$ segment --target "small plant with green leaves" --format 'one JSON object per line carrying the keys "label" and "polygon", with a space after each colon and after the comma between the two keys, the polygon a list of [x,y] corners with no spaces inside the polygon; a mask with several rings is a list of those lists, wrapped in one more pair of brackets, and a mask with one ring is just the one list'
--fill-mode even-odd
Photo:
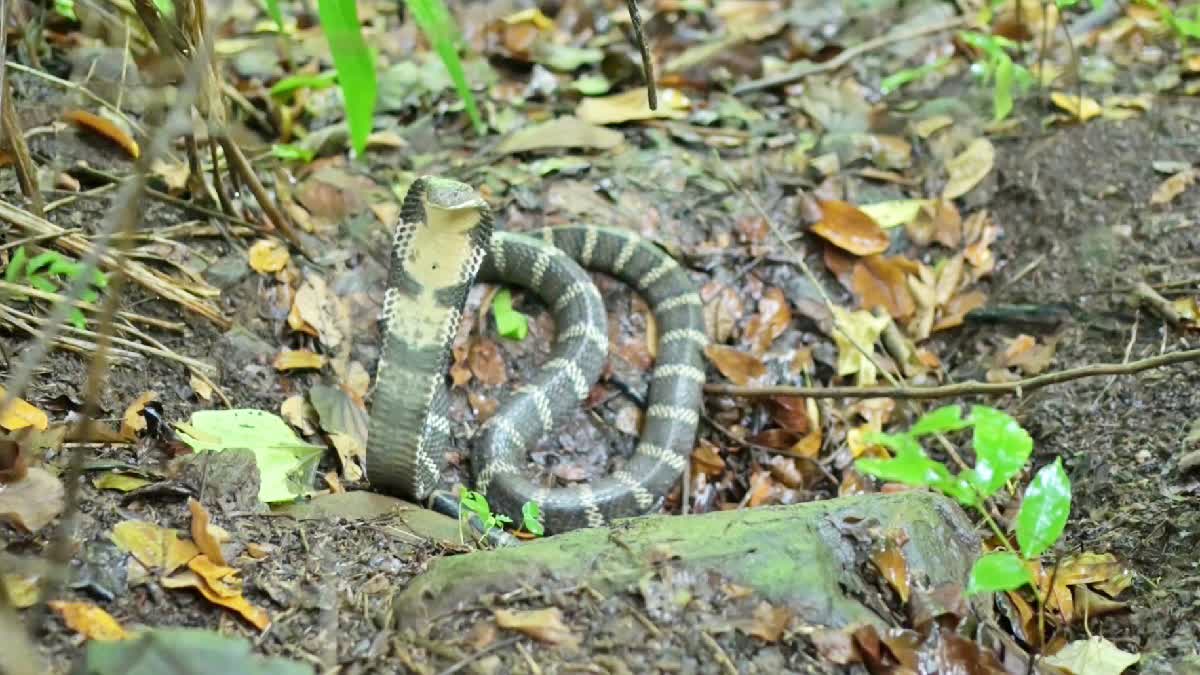
{"label": "small plant with green leaves", "polygon": [[[1031,437],[1012,417],[997,409],[985,406],[973,406],[970,415],[964,418],[960,406],[952,405],[936,409],[923,416],[906,432],[896,434],[874,433],[866,440],[886,447],[895,454],[891,459],[858,459],[855,466],[862,472],[883,480],[934,489],[979,512],[1004,548],[981,556],[972,568],[967,593],[1014,591],[1034,582],[1028,565],[1051,548],[1062,535],[1070,510],[1071,500],[1070,481],[1063,468],[1061,458],[1039,470],[1026,489],[1016,521],[1016,547],[987,511],[987,502],[1021,472],[1031,455],[1033,444]],[[972,443],[976,457],[975,466],[954,474],[943,464],[928,457],[921,445],[921,437],[961,430],[972,429]]]}
{"label": "small plant with green leaves", "polygon": [[[511,518],[503,514],[497,514],[492,512],[485,496],[478,492],[462,488],[459,495],[460,517],[460,529],[464,519],[473,514],[478,517],[484,528],[483,536],[495,529],[501,529],[505,526],[513,523]],[[521,529],[539,537],[544,535],[544,528],[541,522],[541,514],[539,505],[534,502],[526,502],[522,508],[522,522]]]}
{"label": "small plant with green leaves", "polygon": [[1015,93],[1027,90],[1034,83],[1034,77],[1025,66],[1015,63],[1008,51],[1018,49],[1019,45],[1011,39],[974,31],[964,31],[959,34],[963,41],[984,53],[984,59],[976,65],[985,84],[993,83],[993,116],[996,121],[1004,120],[1012,111]]}
{"label": "small plant with green leaves", "polygon": [[[22,245],[16,249],[4,270],[4,280],[11,284],[23,285],[47,293],[59,293],[61,289],[68,286],[83,273],[84,265],[55,251],[47,251],[30,257]],[[108,279],[106,275],[98,270],[94,270],[92,278],[80,299],[86,302],[93,303],[99,299],[100,292],[107,287]],[[85,329],[87,321],[86,317],[78,307],[73,307],[68,315],[69,322],[78,329]],[[29,297],[17,294],[14,299],[26,301]]]}

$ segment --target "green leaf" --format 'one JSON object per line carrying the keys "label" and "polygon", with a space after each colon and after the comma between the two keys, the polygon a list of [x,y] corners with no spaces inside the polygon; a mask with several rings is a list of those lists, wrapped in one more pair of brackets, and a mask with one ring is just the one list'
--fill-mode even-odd
{"label": "green leaf", "polygon": [[598,96],[608,93],[611,88],[611,83],[607,78],[602,75],[590,75],[578,78],[572,83],[571,88],[583,95],[588,96]]}
{"label": "green leaf", "polygon": [[272,155],[280,159],[288,161],[297,161],[305,163],[311,162],[315,156],[314,151],[294,144],[272,144],[271,149]]}
{"label": "green leaf", "polygon": [[1004,120],[1011,112],[1013,107],[1014,63],[1008,55],[1003,54],[996,60],[995,75],[995,80],[993,92],[993,115],[995,121]]}
{"label": "green leaf", "polygon": [[24,275],[25,267],[28,257],[27,253],[24,246],[19,246],[14,252],[10,259],[9,264],[6,266],[4,276],[6,282],[13,283],[17,283],[20,278]]}
{"label": "green leaf", "polygon": [[52,261],[47,269],[48,274],[53,275],[62,276],[71,279],[78,277],[82,269],[80,264],[72,260],[60,256],[59,258]]}
{"label": "green leaf", "polygon": [[54,5],[55,11],[62,16],[73,21],[79,21],[75,12],[74,0],[55,0]]}
{"label": "green leaf", "polygon": [[511,294],[508,289],[501,289],[495,296],[492,304],[493,314],[497,330],[502,337],[513,340],[523,340],[526,336],[528,331],[527,320],[525,315],[513,309]]}
{"label": "green leaf", "polygon": [[203,410],[192,413],[189,424],[179,424],[179,438],[197,452],[209,451],[216,452],[238,449],[251,449],[260,473],[259,499],[267,503],[290,501],[310,491],[317,465],[325,450],[324,446],[313,445],[301,440],[281,418],[269,412],[253,409],[235,409],[231,410]]}
{"label": "green leaf", "polygon": [[863,440],[868,443],[881,445],[893,451],[899,457],[915,456],[923,458],[926,456],[919,442],[912,436],[908,434],[890,434],[878,432],[865,434]]}
{"label": "green leaf", "polygon": [[334,85],[337,81],[337,70],[330,70],[314,75],[298,75],[282,78],[271,87],[270,94],[275,97],[282,98],[298,90],[303,89],[321,90]]}
{"label": "green leaf", "polygon": [[377,91],[374,60],[363,38],[354,0],[318,0],[318,8],[321,25],[329,45],[344,101],[347,122],[350,130],[351,142],[355,155],[361,157],[371,130]]}
{"label": "green leaf", "polygon": [[1016,522],[1016,534],[1021,553],[1027,559],[1036,558],[1051,547],[1061,537],[1071,509],[1071,484],[1059,457],[1052,463],[1041,468],[1027,487]]}
{"label": "green leaf", "polygon": [[971,595],[983,592],[1000,592],[1014,590],[1032,582],[1032,578],[1022,559],[1013,552],[993,552],[979,558],[971,570],[966,594]]}
{"label": "green leaf", "polygon": [[942,433],[962,429],[971,425],[971,421],[961,417],[961,406],[955,404],[942,407],[931,411],[920,417],[908,432],[911,436],[916,437],[936,433]]}
{"label": "green leaf", "polygon": [[538,537],[544,536],[544,527],[541,521],[541,511],[538,502],[528,501],[523,504],[522,509],[522,528]]}
{"label": "green leaf", "polygon": [[460,507],[465,510],[475,514],[486,523],[492,520],[492,515],[489,504],[484,496],[478,492],[464,488],[460,493]]}
{"label": "green leaf", "polygon": [[268,14],[275,22],[281,33],[286,32],[286,28],[278,0],[264,0],[264,5]]}
{"label": "green leaf", "polygon": [[1032,451],[1032,440],[1028,433],[1010,416],[999,410],[985,406],[973,406],[970,420],[974,424],[973,445],[976,453],[975,484],[981,495],[985,498],[992,496],[1010,479],[1016,475],[1026,463]]}
{"label": "green leaf", "polygon": [[94,269],[91,285],[102,290],[108,286],[108,276],[98,269]]}
{"label": "green leaf", "polygon": [[871,459],[859,459],[854,463],[859,471],[885,481],[896,482],[911,486],[930,487],[950,478],[947,469],[939,463],[922,456],[912,455],[900,455],[895,458],[887,460]]}
{"label": "green leaf", "polygon": [[910,83],[921,79],[945,65],[950,59],[944,58],[934,62],[921,66],[902,70],[883,79],[880,83],[880,92],[885,95],[893,92]]}
{"label": "green leaf", "polygon": [[480,114],[460,60],[457,47],[458,37],[454,21],[442,0],[404,0],[415,20],[430,41],[450,76],[478,135],[485,135],[487,128]]}
{"label": "green leaf", "polygon": [[132,639],[107,641],[91,640],[87,644],[83,663],[77,672],[85,672],[89,675],[161,675],[165,673],[187,673],[194,675],[313,675],[314,667],[307,663],[257,655],[250,640],[241,637],[225,636],[213,631],[187,628],[156,628],[138,632]]}

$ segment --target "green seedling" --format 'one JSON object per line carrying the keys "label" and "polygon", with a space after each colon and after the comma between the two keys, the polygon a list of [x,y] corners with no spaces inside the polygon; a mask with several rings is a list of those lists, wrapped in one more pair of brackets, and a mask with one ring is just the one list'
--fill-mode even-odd
{"label": "green seedling", "polygon": [[377,96],[377,86],[374,57],[364,40],[354,0],[318,0],[318,13],[321,26],[328,43],[341,89],[352,148],[356,156],[361,157],[372,129],[373,117]]}
{"label": "green seedling", "polygon": [[906,85],[921,79],[943,67],[950,59],[944,58],[935,62],[919,67],[904,69],[883,79],[880,83],[880,92],[885,95],[898,90]]}
{"label": "green seedling", "polygon": [[519,341],[524,339],[528,333],[527,317],[513,308],[511,294],[508,289],[502,289],[495,295],[492,305],[492,311],[497,330],[500,335],[507,339]]}
{"label": "green seedling", "polygon": [[[1016,522],[1017,546],[1013,545],[989,514],[986,502],[1019,474],[1031,456],[1033,445],[1031,437],[1012,417],[997,409],[985,406],[973,406],[969,417],[963,417],[960,406],[952,405],[936,409],[921,417],[907,432],[896,434],[873,433],[867,440],[884,446],[895,454],[891,459],[861,459],[856,461],[857,470],[880,479],[934,489],[979,512],[1006,550],[989,553],[981,557],[971,569],[967,593],[1014,591],[1034,582],[1028,565],[1051,548],[1061,536],[1070,511],[1071,499],[1070,481],[1063,468],[1061,458],[1039,470],[1026,490]],[[928,457],[921,446],[921,437],[951,432],[971,428],[976,465],[955,475],[943,464]]]}
{"label": "green seedling", "polygon": [[[460,492],[460,535],[463,519],[474,513],[484,525],[484,536],[493,529],[500,528],[513,523],[512,519],[503,514],[496,514],[492,512],[485,496],[478,492],[462,488]],[[538,537],[544,535],[544,530],[541,520],[540,507],[534,502],[526,502],[522,508],[522,525],[523,529]]]}
{"label": "green seedling", "polygon": [[314,159],[315,155],[313,151],[295,144],[273,144],[271,147],[271,152],[274,157],[287,161],[296,161],[304,163],[309,163]]}
{"label": "green seedling", "polygon": [[[47,251],[30,258],[22,245],[16,249],[4,271],[4,280],[11,284],[24,285],[48,293],[58,293],[81,275],[84,269],[83,265],[54,251]],[[100,291],[107,287],[108,277],[98,270],[94,270],[92,278],[79,299],[92,304],[98,300]],[[73,307],[68,315],[68,319],[73,326],[81,330],[85,328],[87,321],[85,316],[79,308]],[[17,295],[16,300],[28,300],[27,296]]]}
{"label": "green seedling", "polygon": [[1008,52],[1018,48],[1017,43],[1004,37],[972,31],[964,31],[959,34],[963,41],[984,53],[984,60],[976,65],[984,84],[991,82],[993,86],[993,116],[995,121],[1003,120],[1011,113],[1015,93],[1029,88],[1035,80],[1027,68],[1014,62]]}
{"label": "green seedling", "polygon": [[459,47],[461,39],[457,26],[443,0],[405,0],[406,5],[417,23],[430,42],[441,59],[466,109],[468,115],[477,134],[484,135],[487,128],[480,114],[459,57]]}
{"label": "green seedling", "polygon": [[1200,4],[1194,4],[1186,5],[1174,10],[1166,3],[1159,0],[1141,0],[1136,4],[1141,4],[1158,12],[1164,23],[1168,25],[1180,40],[1184,42],[1200,39]]}

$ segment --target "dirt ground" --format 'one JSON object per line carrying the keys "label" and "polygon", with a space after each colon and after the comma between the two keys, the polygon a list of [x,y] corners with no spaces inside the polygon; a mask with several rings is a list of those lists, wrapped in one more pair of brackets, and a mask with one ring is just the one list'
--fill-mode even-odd
{"label": "dirt ground", "polygon": [[[74,568],[90,581],[66,595],[100,603],[125,626],[197,626],[251,637],[262,651],[309,662],[323,672],[576,672],[728,672],[836,672],[801,632],[769,646],[735,629],[733,619],[754,610],[718,599],[716,590],[695,579],[688,611],[659,614],[640,597],[593,597],[586,589],[544,590],[505,600],[512,607],[553,605],[568,608],[567,624],[585,627],[581,654],[551,648],[495,630],[486,601],[432,626],[395,625],[390,597],[433,559],[460,550],[414,540],[392,519],[342,520],[269,517],[240,508],[235,486],[212,486],[230,508],[214,514],[237,541],[270,544],[270,556],[243,566],[247,599],[273,613],[271,630],[261,634],[194,594],[129,583],[116,573],[119,555],[105,534],[118,522],[131,518],[187,529],[186,490],[127,497],[82,482]],[[1193,162],[1200,126],[1195,106],[1186,100],[1162,100],[1144,115],[1125,121],[1042,127],[1038,101],[1019,102],[1027,122],[994,140],[998,162],[984,184],[965,199],[964,212],[985,207],[1002,227],[990,289],[991,304],[1072,304],[1083,310],[1059,326],[968,324],[933,338],[949,382],[983,378],[998,347],[1021,332],[1059,339],[1053,369],[1134,359],[1196,346],[1196,335],[1177,331],[1126,301],[1132,283],[1187,280],[1200,262],[1200,192],[1190,189],[1166,207],[1149,207],[1148,197],[1163,179],[1154,162]],[[1088,622],[1087,629],[1145,657],[1139,672],[1172,672],[1169,664],[1197,653],[1200,613],[1196,551],[1200,529],[1200,474],[1179,467],[1200,402],[1194,364],[1123,377],[1088,379],[990,402],[1015,413],[1034,436],[1036,466],[1062,456],[1074,487],[1073,509],[1061,552],[1112,552],[1136,574],[1124,596],[1130,611]],[[753,212],[716,176],[709,149],[679,141],[661,150],[647,131],[630,133],[644,145],[632,158],[592,161],[586,175],[529,182],[490,199],[504,228],[521,229],[579,218],[596,186],[622,198],[606,217],[675,245],[692,265],[696,281],[733,283],[749,305],[765,283],[787,289],[805,284],[795,266],[769,258],[747,271],[754,258],[740,249],[723,255],[700,249]],[[244,269],[223,292],[219,304],[243,334],[233,337],[133,288],[124,305],[152,315],[186,320],[188,333],[156,335],[172,351],[221,364],[218,382],[234,406],[278,411],[282,401],[324,378],[280,375],[269,362],[281,346],[304,346],[285,326],[286,311],[267,303],[273,281]],[[531,457],[536,468],[574,479],[598,476],[634,445],[621,420],[636,403],[619,390],[645,391],[644,316],[634,299],[611,280],[600,279],[617,345],[602,398]],[[167,420],[183,420],[202,406],[179,365],[153,358],[114,368],[102,398],[107,420],[116,422],[125,406],[145,390],[158,392]],[[345,258],[330,282],[369,300],[355,306],[352,357],[373,371],[379,337],[369,312],[382,296],[383,268],[354,241],[347,225],[338,236]],[[460,433],[472,426],[476,407],[515,382],[544,355],[552,326],[533,301],[518,296],[520,309],[536,315],[528,342],[497,341],[509,382],[470,389],[477,399],[456,395],[454,414]],[[25,398],[60,418],[79,406],[86,365],[79,356],[55,352],[48,357]],[[752,156],[727,163],[789,233],[801,232],[794,183],[754,165]],[[55,618],[28,613],[25,622],[55,672],[64,672],[80,650],[80,639]],[[162,472],[166,462],[161,446],[147,440],[135,446],[84,445],[88,462],[115,462]],[[39,136],[32,150],[61,164],[97,153],[97,145],[74,134]],[[104,197],[70,204],[54,216],[55,222],[92,227],[112,200]],[[47,554],[48,538],[5,529],[4,553],[33,558]],[[154,202],[147,206],[141,228],[152,231],[194,217],[179,209]],[[356,169],[385,185],[406,164],[403,154],[374,156],[370,169]],[[781,340],[793,345],[820,343],[811,321],[798,317]],[[188,243],[211,261],[244,256],[220,239]],[[10,363],[30,345],[20,333],[0,337]],[[825,483],[789,495],[789,500],[833,497],[838,487]],[[847,184],[849,202],[880,190],[859,179]],[[2,197],[21,203],[12,173],[4,173]],[[727,457],[734,475],[753,462],[753,452]],[[709,400],[711,415],[734,408],[732,400]],[[952,81],[943,91],[956,97],[972,85]],[[819,268],[820,247],[807,245],[806,256]],[[722,490],[746,489],[744,472]],[[477,165],[457,175],[478,178],[488,171]],[[460,460],[447,481],[466,479]],[[680,167],[700,166],[688,181]],[[47,459],[65,466],[65,450]],[[827,287],[849,297],[827,274]],[[331,452],[321,470],[337,469]],[[932,186],[938,179],[931,168],[923,176]],[[724,443],[711,428],[703,436]]]}

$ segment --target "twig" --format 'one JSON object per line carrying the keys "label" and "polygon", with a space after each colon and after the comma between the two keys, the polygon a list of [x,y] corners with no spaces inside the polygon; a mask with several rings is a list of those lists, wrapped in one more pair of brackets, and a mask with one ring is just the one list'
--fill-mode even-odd
{"label": "twig", "polygon": [[504,648],[513,645],[521,638],[513,637],[494,642],[470,655],[464,657],[449,667],[439,673],[439,675],[453,675],[474,663],[484,656]]}
{"label": "twig", "polygon": [[1148,306],[1162,318],[1173,326],[1178,327],[1183,324],[1183,319],[1172,303],[1144,282],[1139,282],[1134,285],[1133,294],[1138,301]]}
{"label": "twig", "polygon": [[738,670],[725,651],[707,631],[701,630],[700,635],[701,638],[712,652],[717,661],[726,675],[738,675]]}
{"label": "twig", "polygon": [[[68,299],[59,293],[48,292],[35,288],[12,283],[0,279],[0,291],[20,296],[24,295],[52,302],[61,302]],[[179,322],[173,322],[122,310],[118,312],[118,316],[129,321],[143,324],[178,333],[182,333],[187,326]],[[77,308],[93,312],[99,312],[100,308],[89,302],[81,300],[75,300],[70,303]]]}
{"label": "twig", "polygon": [[[97,348],[96,344],[90,341],[59,335],[49,342],[51,346],[84,355],[92,355]],[[0,317],[10,325],[20,329],[32,337],[40,340],[42,337],[39,330],[34,326],[16,317]],[[136,361],[142,358],[139,354],[115,348],[111,351],[112,358],[130,362]]]}
{"label": "twig", "polygon": [[885,397],[900,399],[935,399],[977,395],[994,396],[1013,394],[1019,395],[1047,386],[1078,379],[1108,375],[1128,375],[1155,368],[1200,360],[1200,348],[1167,353],[1127,363],[1096,364],[1044,374],[1012,382],[990,383],[970,381],[948,385],[925,387],[864,387],[844,386],[822,387],[772,386],[742,386],[723,384],[707,384],[704,388],[705,393],[750,398],[761,398],[777,396],[792,396],[812,398],[862,398]]}
{"label": "twig", "polygon": [[[33,212],[39,215],[44,214],[45,205],[38,181],[37,170],[33,163],[24,135],[17,117],[13,101],[11,80],[4,78],[0,85],[0,125],[11,149],[19,185],[28,200]],[[7,25],[4,17],[0,16],[3,25]]]}
{"label": "twig", "polygon": [[784,456],[809,462],[815,467],[836,487],[840,483],[819,460],[786,450],[774,448],[741,438],[732,431],[718,422],[705,412],[702,416],[707,424],[734,443],[746,448]]}
{"label": "twig", "polygon": [[59,78],[46,72],[15,62],[8,62],[8,68],[13,69],[52,82],[70,90],[75,91],[115,114],[133,130],[144,136],[148,135],[146,129],[136,121],[129,117],[118,107],[86,88],[73,82]]}
{"label": "twig", "polygon": [[252,167],[239,148],[228,136],[222,135],[218,139],[227,161],[231,167],[247,185],[273,226],[282,234],[307,258],[311,260],[315,257],[306,248],[295,230],[258,179]]}
{"label": "twig", "polygon": [[655,79],[651,54],[644,33],[640,14],[636,0],[627,0],[627,6],[631,21],[635,40],[639,48],[643,67],[644,77],[647,88],[648,106],[650,110],[657,110],[657,96]]}
{"label": "twig", "polygon": [[859,44],[847,49],[828,61],[818,64],[806,62],[786,73],[751,81],[737,86],[732,91],[733,95],[738,95],[791,84],[814,74],[835,70],[862,54],[896,43],[914,39],[960,27],[967,22],[967,17],[960,16],[938,23],[919,27],[911,30],[894,32]]}

